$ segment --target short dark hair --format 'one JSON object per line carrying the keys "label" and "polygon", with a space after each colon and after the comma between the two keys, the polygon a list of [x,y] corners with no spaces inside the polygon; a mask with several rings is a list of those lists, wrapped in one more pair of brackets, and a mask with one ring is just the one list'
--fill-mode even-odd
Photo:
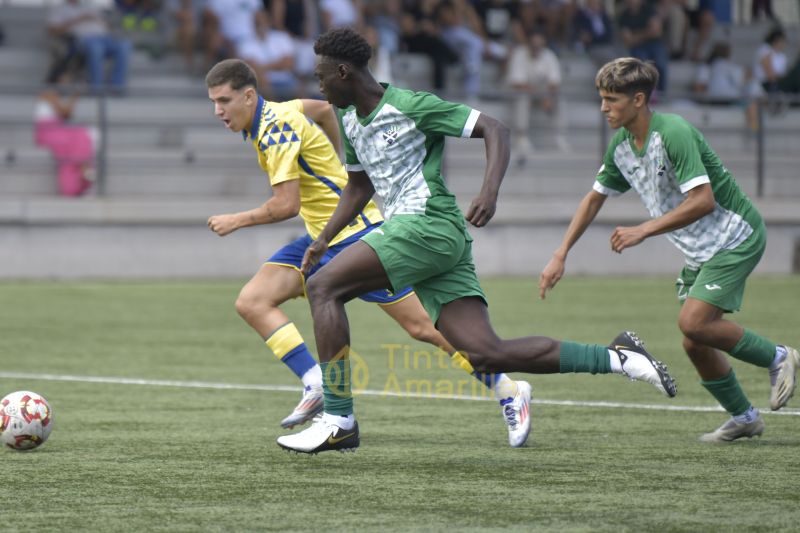
{"label": "short dark hair", "polygon": [[366,67],[368,62],[372,55],[372,48],[363,36],[351,28],[345,27],[329,30],[318,37],[314,45],[314,50],[317,55],[329,57],[349,63],[356,67],[361,68]]}
{"label": "short dark hair", "polygon": [[251,86],[257,90],[258,84],[256,75],[253,69],[245,62],[239,59],[227,59],[218,63],[210,69],[205,78],[207,87],[216,87],[228,84],[235,90],[240,90],[245,87]]}

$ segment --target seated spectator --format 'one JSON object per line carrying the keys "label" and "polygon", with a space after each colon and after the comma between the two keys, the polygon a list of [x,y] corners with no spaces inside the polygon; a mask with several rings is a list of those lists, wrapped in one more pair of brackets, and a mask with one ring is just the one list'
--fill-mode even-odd
{"label": "seated spectator", "polygon": [[692,89],[694,93],[701,97],[704,102],[726,104],[742,102],[746,94],[747,78],[745,69],[731,60],[732,49],[730,44],[726,42],[716,42],[713,47],[705,63],[698,68]]}
{"label": "seated spectator", "polygon": [[379,82],[393,84],[393,78],[391,64],[391,59],[389,51],[383,47],[377,29],[371,26],[365,26],[362,30],[366,40],[371,45],[373,52],[368,64],[369,69],[375,79]]}
{"label": "seated spectator", "polygon": [[435,17],[435,9],[438,4],[438,0],[408,0],[404,2],[400,23],[401,49],[409,53],[418,54],[424,54],[430,57],[432,64],[434,90],[438,91],[445,88],[446,68],[458,62],[459,57],[442,38]]}
{"label": "seated spectator", "polygon": [[65,196],[78,196],[86,192],[93,182],[93,168],[95,152],[93,139],[94,129],[86,126],[69,123],[79,96],[77,92],[72,92],[68,97],[62,94],[65,88],[57,83],[66,83],[69,79],[65,65],[51,70],[47,80],[48,85],[38,96],[34,114],[34,140],[36,145],[48,148],[56,162],[58,191]]}
{"label": "seated spectator", "polygon": [[545,23],[545,34],[551,48],[558,50],[571,39],[572,22],[576,10],[575,0],[537,0]]}
{"label": "seated spectator", "polygon": [[[688,55],[689,60],[699,63],[719,17],[721,23],[730,23],[730,0],[666,0],[663,15],[669,21],[670,47],[670,57],[674,59],[681,59]],[[696,33],[691,48],[688,44],[690,32]]]}
{"label": "seated spectator", "polygon": [[554,52],[548,48],[545,36],[542,32],[534,32],[529,37],[527,45],[521,45],[514,48],[509,61],[506,82],[515,94],[513,108],[513,133],[515,137],[515,152],[519,164],[523,164],[533,148],[529,137],[532,109],[537,108],[552,118],[556,126],[556,142],[559,149],[564,150],[568,148],[563,132],[562,118],[558,112],[558,99],[561,80],[561,69],[559,61]]}
{"label": "seated spectator", "polygon": [[509,48],[514,42],[513,22],[518,16],[518,2],[514,0],[475,0],[474,5],[474,10],[480,22],[481,33],[487,44],[490,57],[505,59],[509,54]]}
{"label": "seated spectator", "polygon": [[118,25],[125,37],[132,42],[135,48],[145,50],[152,58],[159,59],[166,53],[166,43],[162,33],[163,25],[160,21],[160,13],[161,7],[160,0],[115,0]]}
{"label": "seated spectator", "polygon": [[295,64],[294,71],[302,79],[312,79],[316,61],[316,55],[313,49],[313,43],[319,33],[317,22],[319,15],[316,3],[312,0],[264,0],[264,5],[271,15],[271,20],[275,29],[288,32],[294,41],[295,53]]}
{"label": "seated spectator", "polygon": [[760,20],[762,13],[769,19],[774,21],[775,19],[772,6],[772,0],[752,0],[751,7],[751,16],[753,21],[756,22]]}
{"label": "seated spectator", "polygon": [[618,20],[620,36],[630,55],[645,61],[652,61],[660,73],[657,89],[662,93],[666,92],[668,84],[668,62],[667,51],[662,41],[663,27],[663,22],[658,12],[649,4],[641,0],[624,0],[624,4]]}
{"label": "seated spectator", "polygon": [[108,24],[101,11],[92,4],[81,4],[79,0],[66,0],[65,3],[53,7],[48,16],[47,27],[51,36],[58,38],[66,37],[74,42],[76,51],[85,56],[91,86],[94,91],[100,90],[106,85],[105,60],[109,58],[113,60],[113,68],[108,82],[115,93],[124,91],[131,48],[130,42],[116,37],[110,32]]}
{"label": "seated spectator", "polygon": [[166,10],[174,32],[174,37],[177,47],[184,59],[186,70],[190,73],[194,73],[195,63],[195,52],[196,40],[201,24],[202,14],[204,6],[204,0],[166,0]]}
{"label": "seated spectator", "polygon": [[584,5],[577,12],[574,19],[574,30],[579,48],[585,50],[594,63],[599,67],[613,59],[622,55],[615,44],[613,23],[605,8],[603,0],[586,0]]}
{"label": "seated spectator", "polygon": [[236,53],[238,46],[245,40],[253,36],[255,27],[254,16],[256,12],[264,8],[260,0],[207,0],[203,13],[204,38],[206,67],[210,68],[215,63]]}
{"label": "seated spectator", "polygon": [[254,35],[244,40],[238,47],[238,57],[246,61],[254,70],[258,77],[260,90],[267,99],[281,101],[292,99],[299,96],[299,82],[293,71],[295,54],[294,43],[290,35],[284,31],[273,29],[269,14],[264,10],[259,10],[254,15]]}
{"label": "seated spectator", "polygon": [[468,100],[473,100],[477,98],[480,90],[480,78],[483,65],[483,56],[487,49],[484,40],[472,25],[476,20],[471,7],[462,0],[443,0],[435,6],[435,20],[441,37],[453,52],[457,53],[464,71],[463,86],[463,97]]}
{"label": "seated spectator", "polygon": [[360,12],[356,4],[353,0],[319,0],[321,27],[323,32],[333,28],[348,26],[355,27],[361,23]]}
{"label": "seated spectator", "polygon": [[775,28],[768,33],[764,41],[756,51],[753,68],[754,77],[765,93],[769,95],[778,91],[778,81],[788,72],[788,62],[787,57],[784,51],[787,43],[785,32],[779,28]]}
{"label": "seated spectator", "polygon": [[380,45],[379,48],[391,54],[396,54],[400,48],[400,37],[401,33],[400,24],[403,6],[401,0],[369,0],[363,4],[362,12],[365,24],[373,28],[377,33],[377,37]]}
{"label": "seated spectator", "polygon": [[780,81],[788,73],[788,60],[784,51],[787,41],[785,32],[780,28],[774,28],[767,35],[764,42],[756,50],[753,67],[753,78],[749,92],[753,99],[751,104],[748,108],[748,122],[754,132],[758,129],[758,106],[764,104],[771,113],[776,114],[781,111],[784,103],[780,95]]}

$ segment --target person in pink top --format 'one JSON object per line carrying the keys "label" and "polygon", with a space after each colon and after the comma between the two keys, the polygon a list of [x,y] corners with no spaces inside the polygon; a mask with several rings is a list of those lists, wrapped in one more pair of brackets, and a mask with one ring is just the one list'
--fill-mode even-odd
{"label": "person in pink top", "polygon": [[64,87],[56,83],[65,81],[67,72],[53,72],[48,78],[48,84],[38,95],[34,113],[35,124],[34,139],[36,145],[48,148],[57,164],[57,180],[59,193],[65,196],[81,196],[92,184],[95,150],[92,127],[69,123],[79,97],[77,91],[65,96]]}

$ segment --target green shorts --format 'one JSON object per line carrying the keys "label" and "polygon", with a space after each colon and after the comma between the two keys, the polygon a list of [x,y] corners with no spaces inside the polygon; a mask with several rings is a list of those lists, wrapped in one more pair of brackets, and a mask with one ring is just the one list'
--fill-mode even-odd
{"label": "green shorts", "polygon": [[362,240],[375,250],[388,276],[393,290],[409,286],[414,289],[434,324],[437,322],[442,306],[456,299],[473,296],[486,300],[477,278],[471,252],[471,238],[465,229],[444,218],[425,215],[396,215],[376,229],[364,236]]}
{"label": "green shorts", "polygon": [[744,242],[734,249],[720,251],[697,270],[685,266],[681,271],[676,282],[678,299],[682,303],[689,297],[706,302],[719,308],[728,313],[741,309],[746,280],[761,259],[766,245],[766,230],[762,227],[756,229]]}

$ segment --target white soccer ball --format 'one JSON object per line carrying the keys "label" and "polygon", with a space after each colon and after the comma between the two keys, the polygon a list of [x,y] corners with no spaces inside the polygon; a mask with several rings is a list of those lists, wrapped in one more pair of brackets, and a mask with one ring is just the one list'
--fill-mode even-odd
{"label": "white soccer ball", "polygon": [[7,446],[16,450],[31,450],[43,444],[50,435],[53,424],[53,412],[48,402],[39,394],[28,391],[17,391],[6,395],[0,402],[0,440]]}

